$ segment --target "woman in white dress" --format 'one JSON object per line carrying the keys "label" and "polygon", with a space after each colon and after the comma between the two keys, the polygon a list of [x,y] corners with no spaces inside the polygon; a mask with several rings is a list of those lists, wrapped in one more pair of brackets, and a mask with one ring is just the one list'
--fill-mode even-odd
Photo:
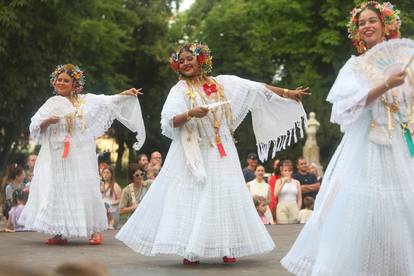
{"label": "woman in white dress", "polygon": [[[275,151],[285,147],[296,138],[296,127],[301,127],[305,116],[303,108],[299,101],[302,96],[308,94],[305,89],[291,90],[278,88],[232,76],[211,77],[207,75],[212,69],[211,56],[207,45],[195,44],[185,44],[173,55],[171,65],[180,75],[180,80],[171,90],[164,105],[161,116],[162,133],[173,140],[163,167],[138,208],[119,232],[116,237],[134,250],[145,255],[166,254],[177,254],[185,258],[183,264],[197,264],[200,258],[223,257],[223,261],[228,263],[235,262],[237,257],[269,252],[275,247],[273,242],[257,213],[243,177],[240,163],[233,138],[233,132],[250,110],[252,114],[254,128],[261,158],[266,156],[271,142],[275,143]],[[216,108],[212,105],[220,102],[228,102]]]}
{"label": "woman in white dress", "polygon": [[260,196],[266,199],[266,210],[264,214],[268,220],[270,224],[274,224],[273,216],[269,207],[269,205],[272,199],[272,195],[270,185],[266,182],[264,178],[265,170],[264,166],[260,165],[259,164],[256,168],[255,173],[256,178],[253,180],[247,183],[246,185],[252,196],[252,197],[256,196]]}
{"label": "woman in white dress", "polygon": [[19,221],[28,229],[55,235],[47,240],[46,244],[67,244],[67,237],[75,236],[84,237],[90,236],[90,244],[99,244],[103,241],[100,232],[108,228],[106,213],[103,201],[101,197],[95,139],[104,133],[111,125],[114,119],[118,119],[132,131],[137,132],[137,149],[141,146],[145,139],[145,132],[139,103],[136,96],[140,93],[138,89],[133,88],[114,96],[109,96],[89,94],[80,94],[84,85],[84,75],[78,66],[67,64],[57,66],[55,70],[51,75],[51,84],[54,88],[57,95],[50,98],[45,102],[31,119],[30,131],[33,141],[42,146],[36,163],[28,201]]}
{"label": "woman in white dress", "polygon": [[[345,134],[329,164],[319,193],[316,199],[314,212],[305,226],[291,249],[281,262],[283,266],[296,275],[360,275],[369,276],[392,275],[414,275],[414,215],[412,207],[412,200],[414,196],[414,159],[410,157],[410,132],[406,138],[401,132],[407,127],[402,128],[397,124],[399,115],[413,109],[412,85],[405,81],[406,74],[403,69],[407,61],[397,60],[397,71],[379,75],[379,82],[372,84],[370,71],[365,65],[376,59],[370,53],[377,53],[377,49],[395,49],[384,63],[374,63],[382,68],[393,63],[392,55],[397,54],[398,45],[407,44],[413,49],[414,43],[408,40],[394,39],[399,37],[399,11],[389,3],[368,2],[353,10],[349,26],[350,36],[361,55],[351,57],[341,70],[330,92],[327,100],[333,104],[331,121],[340,125]],[[413,128],[412,116],[407,122],[412,133]],[[409,105],[409,110],[404,110],[404,100]],[[399,91],[398,96],[392,91]]]}

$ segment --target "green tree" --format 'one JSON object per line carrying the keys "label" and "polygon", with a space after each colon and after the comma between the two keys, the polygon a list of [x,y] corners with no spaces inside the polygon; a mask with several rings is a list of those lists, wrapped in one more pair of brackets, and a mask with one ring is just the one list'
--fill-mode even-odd
{"label": "green tree", "polygon": [[115,72],[117,61],[128,48],[129,37],[123,26],[127,26],[134,18],[133,13],[126,9],[122,0],[63,1],[34,1],[3,1],[0,5],[0,82],[0,93],[2,101],[0,103],[0,166],[4,167],[12,155],[27,144],[29,119],[45,100],[52,95],[48,77],[56,64],[67,63],[79,64],[86,73],[88,82],[86,91],[101,92],[113,92],[127,83],[128,78]]}
{"label": "green tree", "polygon": [[[314,110],[321,125],[318,135],[322,162],[326,166],[341,137],[339,127],[329,122],[331,106],[325,100],[339,70],[350,56],[355,53],[347,36],[346,24],[350,12],[355,4],[346,0],[261,0],[255,1],[241,0],[213,1],[213,6],[209,5],[203,0],[198,0],[190,10],[178,19],[176,28],[180,28],[192,40],[207,42],[212,50],[215,63],[214,74],[234,74],[254,80],[270,83],[278,69],[283,68],[279,75],[281,80],[273,82],[277,85],[291,88],[306,85],[311,87],[312,96],[304,100],[305,109],[309,112]],[[250,151],[255,150],[250,121],[248,118],[236,133],[239,142],[238,149],[242,158]],[[413,15],[414,2],[408,0],[398,2],[403,15],[403,33],[412,36],[414,30]],[[301,154],[302,141],[298,145],[278,154],[279,158],[289,158],[294,159]]]}

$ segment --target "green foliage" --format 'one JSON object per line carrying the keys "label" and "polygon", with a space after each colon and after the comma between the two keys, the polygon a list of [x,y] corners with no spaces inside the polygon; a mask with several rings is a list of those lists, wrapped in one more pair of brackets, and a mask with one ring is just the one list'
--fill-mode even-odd
{"label": "green foliage", "polygon": [[[274,84],[279,86],[292,88],[300,86],[307,86],[311,88],[312,96],[304,99],[304,106],[308,112],[315,111],[321,124],[318,134],[318,142],[321,149],[322,164],[326,165],[340,140],[339,127],[329,122],[331,105],[324,101],[339,70],[350,56],[355,53],[347,36],[346,24],[354,3],[347,0],[259,0],[255,1],[241,0],[213,1],[213,5],[204,0],[198,0],[187,13],[177,19],[178,24],[172,28],[181,28],[183,33],[187,34],[190,40],[198,40],[208,43],[213,53],[215,65],[214,74],[233,74],[255,80],[270,83],[277,69],[283,64],[282,80]],[[247,152],[255,150],[250,120],[248,118],[237,132],[239,154],[243,159]],[[397,3],[403,14],[403,32],[410,36],[414,33],[413,15],[414,1],[406,0]],[[301,154],[303,141],[298,145],[278,154],[279,158],[289,158],[294,159]]]}
{"label": "green foliage", "polygon": [[150,121],[158,123],[149,126],[148,133],[157,133],[159,138],[159,119],[161,99],[169,85],[167,79],[172,76],[166,73],[166,52],[168,23],[172,3],[177,1],[152,1],[94,0],[65,1],[55,0],[32,1],[27,0],[1,1],[0,8],[0,93],[2,101],[0,101],[0,166],[4,166],[16,151],[20,151],[27,144],[29,120],[44,101],[52,95],[52,89],[49,85],[49,75],[56,64],[71,63],[77,64],[85,71],[87,80],[86,92],[112,94],[131,86],[144,87],[147,92],[151,91],[157,100],[153,111],[145,98],[143,102],[149,107],[144,107],[144,114],[155,117]]}
{"label": "green foliage", "polygon": [[[142,151],[148,153],[156,149],[165,154],[170,142],[160,134],[160,112],[169,90],[177,81],[177,76],[168,67],[168,57],[177,42],[183,40],[196,40],[208,43],[213,52],[216,74],[234,74],[238,76],[291,88],[302,85],[311,86],[312,96],[303,101],[307,111],[315,111],[321,124],[318,136],[322,160],[326,164],[340,139],[339,128],[329,123],[331,106],[324,101],[339,70],[354,51],[347,37],[346,26],[349,14],[355,3],[348,0],[197,0],[189,11],[174,17],[174,6],[181,1],[163,0],[158,1],[138,0],[81,0],[75,1],[53,0],[7,0],[0,3],[0,139],[0,168],[11,158],[18,158],[16,152],[24,150],[27,144],[29,119],[45,100],[52,95],[48,77],[56,64],[76,63],[86,72],[87,82],[86,92],[113,94],[131,86],[144,88],[145,97],[140,97],[147,133],[147,140]],[[256,150],[249,117],[241,126],[236,134],[240,156],[244,159],[247,153]],[[405,37],[414,37],[414,1],[402,0],[396,3],[402,12],[403,27],[402,32]],[[121,145],[132,146],[134,136],[119,124],[115,124],[113,135]],[[278,157],[296,158],[301,152],[302,141],[296,146],[279,154]],[[283,68],[279,80],[273,78],[279,68]],[[134,159],[134,151],[129,158]]]}

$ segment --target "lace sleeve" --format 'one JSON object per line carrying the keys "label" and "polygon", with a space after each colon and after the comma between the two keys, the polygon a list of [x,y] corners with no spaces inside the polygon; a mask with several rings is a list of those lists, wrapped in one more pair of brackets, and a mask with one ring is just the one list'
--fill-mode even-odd
{"label": "lace sleeve", "polygon": [[31,119],[31,122],[29,128],[31,138],[36,145],[42,145],[49,136],[50,138],[50,129],[54,126],[50,126],[43,132],[40,131],[40,124],[45,120],[52,116],[62,117],[56,112],[56,108],[62,110],[60,101],[61,100],[57,95],[48,99],[39,109]]}
{"label": "lace sleeve", "polygon": [[133,132],[136,132],[136,137],[137,141],[134,145],[134,149],[137,150],[142,147],[145,140],[145,129],[140,106],[138,98],[133,96],[115,95],[111,96],[101,95],[85,94],[85,101],[84,110],[86,123],[87,125],[86,134],[96,138],[104,134],[111,126],[115,118],[116,119]]}
{"label": "lace sleeve", "polygon": [[354,66],[356,57],[352,57],[343,67],[340,71],[336,80],[329,93],[327,99],[332,105],[333,103],[330,122],[339,124],[343,132],[353,123],[359,118],[366,108],[366,101],[368,96],[369,88],[366,81],[361,81],[362,76],[355,71],[353,67]]}
{"label": "lace sleeve", "polygon": [[[164,104],[161,114],[161,124],[162,134],[171,139],[175,139],[180,137],[180,128],[174,128],[173,123],[173,118],[177,115],[181,114],[189,110],[188,102],[185,97],[186,97],[185,92],[185,84],[181,81],[175,85],[170,91]],[[187,124],[191,123],[191,121],[186,123]]]}
{"label": "lace sleeve", "polygon": [[[251,111],[252,117],[253,129],[256,139],[258,150],[259,158],[263,161],[267,159],[270,148],[273,145],[272,159],[275,156],[276,152],[284,149],[291,144],[292,141],[297,142],[297,136],[303,137],[303,125],[306,120],[306,115],[304,110],[302,104],[290,99],[282,98],[266,88],[265,84],[244,79],[233,76],[219,76],[218,79],[223,83],[226,95],[231,102],[233,114],[233,125],[235,129],[245,117],[248,111]],[[299,130],[299,135],[296,134]]]}

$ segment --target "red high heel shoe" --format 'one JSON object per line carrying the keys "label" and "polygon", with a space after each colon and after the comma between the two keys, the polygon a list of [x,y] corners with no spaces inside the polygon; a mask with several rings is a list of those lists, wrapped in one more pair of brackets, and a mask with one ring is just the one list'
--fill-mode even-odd
{"label": "red high heel shoe", "polygon": [[197,265],[201,263],[198,261],[191,261],[185,258],[183,260],[183,265]]}
{"label": "red high heel shoe", "polygon": [[223,258],[223,262],[226,263],[236,263],[237,261],[237,259],[235,258],[224,256]]}
{"label": "red high heel shoe", "polygon": [[63,236],[57,235],[52,238],[47,239],[47,241],[45,243],[48,245],[66,245],[68,243],[67,239],[62,237]]}
{"label": "red high heel shoe", "polygon": [[89,244],[92,245],[100,245],[103,241],[103,236],[100,232],[99,234],[93,234],[92,236],[89,240]]}

